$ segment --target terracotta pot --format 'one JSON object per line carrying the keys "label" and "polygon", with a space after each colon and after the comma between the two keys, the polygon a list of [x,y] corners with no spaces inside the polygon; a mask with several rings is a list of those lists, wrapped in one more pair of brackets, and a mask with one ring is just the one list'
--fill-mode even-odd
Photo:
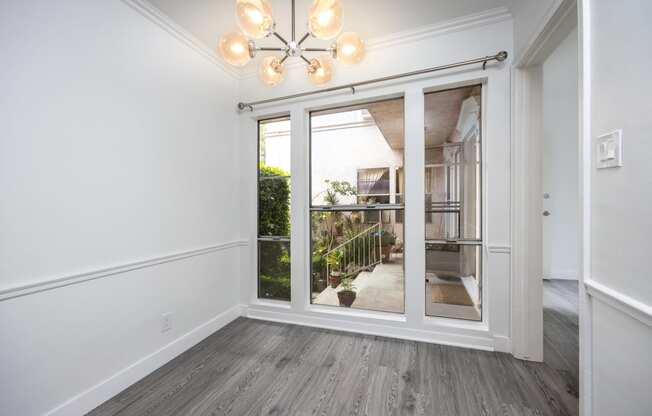
{"label": "terracotta pot", "polygon": [[351,290],[342,290],[337,293],[340,305],[343,306],[347,307],[351,307],[352,304],[355,300],[356,296],[356,292]]}
{"label": "terracotta pot", "polygon": [[331,273],[328,280],[330,285],[332,288],[336,288],[339,285],[341,281],[341,274],[338,272],[334,273]]}

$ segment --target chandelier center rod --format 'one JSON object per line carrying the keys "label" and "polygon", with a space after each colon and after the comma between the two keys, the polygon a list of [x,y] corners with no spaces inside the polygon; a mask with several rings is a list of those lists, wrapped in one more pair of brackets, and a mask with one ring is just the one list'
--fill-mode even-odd
{"label": "chandelier center rod", "polygon": [[295,0],[292,0],[291,3],[291,38],[292,42],[295,42],[296,38],[295,23]]}

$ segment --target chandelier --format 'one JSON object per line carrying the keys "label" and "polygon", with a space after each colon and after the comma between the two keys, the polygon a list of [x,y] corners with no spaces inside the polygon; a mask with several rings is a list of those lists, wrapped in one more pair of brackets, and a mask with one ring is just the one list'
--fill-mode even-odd
{"label": "chandelier", "polygon": [[[282,52],[282,56],[267,56],[261,60],[258,72],[260,78],[267,86],[275,86],[284,79],[284,66],[289,57],[304,60],[309,79],[315,84],[323,84],[331,80],[333,68],[332,58],[344,64],[355,64],[363,59],[365,52],[364,44],[358,34],[351,32],[340,33],[342,29],[342,8],[340,0],[314,0],[309,12],[307,25],[308,31],[297,41],[295,34],[295,1],[292,0],[292,23],[291,38],[289,42],[277,32],[271,6],[268,0],[236,0],[236,17],[240,31],[225,33],[220,39],[218,48],[221,55],[229,64],[240,67],[245,65],[260,51]],[[322,40],[338,39],[328,47],[322,48],[307,47],[303,45],[310,37]],[[284,45],[280,47],[266,47],[258,46],[255,40],[273,36]],[[320,52],[318,56],[310,58],[305,55]]]}

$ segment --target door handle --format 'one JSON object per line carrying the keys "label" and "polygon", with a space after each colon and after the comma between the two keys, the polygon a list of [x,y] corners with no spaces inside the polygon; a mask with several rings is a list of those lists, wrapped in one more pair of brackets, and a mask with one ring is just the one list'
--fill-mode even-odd
{"label": "door handle", "polygon": [[547,210],[543,211],[543,216],[547,216],[546,217],[551,215],[551,212]]}

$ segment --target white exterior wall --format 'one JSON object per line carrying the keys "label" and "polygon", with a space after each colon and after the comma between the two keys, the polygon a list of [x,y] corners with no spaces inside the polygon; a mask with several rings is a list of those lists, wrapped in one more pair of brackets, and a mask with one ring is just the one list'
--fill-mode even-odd
{"label": "white exterior wall", "polygon": [[[0,86],[0,195],[0,411],[1,415],[84,414],[221,327],[239,315],[238,296],[239,207],[237,118],[232,106],[237,101],[236,80],[173,34],[170,25],[164,30],[152,22],[157,19],[131,1],[73,0],[11,0],[0,2]],[[170,331],[161,332],[162,313],[172,313]]]}

